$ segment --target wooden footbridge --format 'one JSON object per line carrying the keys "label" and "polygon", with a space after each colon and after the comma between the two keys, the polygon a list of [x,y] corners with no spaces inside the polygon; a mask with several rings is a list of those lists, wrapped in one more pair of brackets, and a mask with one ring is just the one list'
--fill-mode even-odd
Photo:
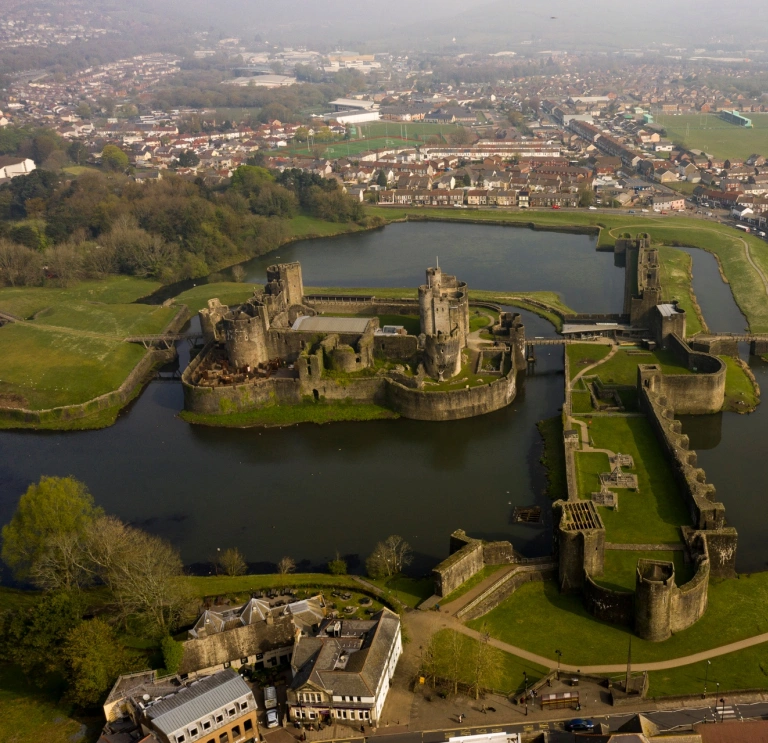
{"label": "wooden footbridge", "polygon": [[197,343],[203,339],[203,333],[175,333],[153,334],[128,336],[124,338],[124,342],[135,343],[141,343],[145,348],[156,347],[158,346],[167,349],[174,345],[177,342],[186,340],[193,344]]}

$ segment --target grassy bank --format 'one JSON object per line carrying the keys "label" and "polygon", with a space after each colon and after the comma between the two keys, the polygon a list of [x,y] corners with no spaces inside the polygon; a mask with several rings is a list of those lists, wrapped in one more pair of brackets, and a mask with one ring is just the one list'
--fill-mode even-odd
{"label": "grassy bank", "polygon": [[743,413],[752,412],[760,402],[760,397],[752,380],[748,375],[739,360],[728,356],[721,356],[727,367],[726,377],[725,400],[723,407],[724,411]]}
{"label": "grassy bank", "polygon": [[[663,642],[649,642],[636,637],[629,628],[598,621],[586,612],[581,595],[562,594],[554,581],[526,583],[498,607],[479,620],[472,621],[468,624],[478,630],[485,622],[492,635],[510,644],[541,655],[556,663],[555,649],[562,649],[564,663],[579,665],[626,663],[628,637],[632,636],[633,662],[656,661],[681,657],[750,637],[768,631],[765,609],[768,604],[768,573],[758,573],[736,579],[710,582],[708,607],[703,617],[693,626]],[[537,621],[526,621],[533,616]]]}
{"label": "grassy bank", "polygon": [[460,598],[488,578],[502,569],[505,565],[486,565],[460,586],[447,596],[442,598],[440,602],[441,605],[446,605]]}
{"label": "grassy bank", "polygon": [[711,659],[711,665],[707,668],[707,661],[662,671],[654,671],[649,674],[649,696],[655,697],[697,694],[703,693],[705,685],[709,694],[719,689],[720,694],[745,689],[768,689],[768,644],[764,644]]}
{"label": "grassy bank", "polygon": [[537,422],[537,427],[543,440],[543,453],[540,461],[545,467],[547,471],[547,487],[546,492],[547,496],[554,500],[567,497],[566,465],[563,438],[563,421],[560,415]]}
{"label": "grassy bank", "polygon": [[662,262],[661,267],[661,280],[663,292],[663,298],[667,303],[677,299],[680,307],[686,311],[686,335],[690,336],[708,330],[692,288],[692,259],[690,255],[674,248],[660,247],[659,254]]}
{"label": "grassy bank", "polygon": [[580,372],[605,358],[611,350],[611,346],[607,344],[576,343],[565,346],[569,361],[570,379],[573,380]]}
{"label": "grassy bank", "polygon": [[314,423],[319,424],[343,421],[365,421],[399,418],[397,414],[386,408],[373,404],[339,402],[335,403],[323,403],[305,402],[294,405],[276,405],[252,411],[220,415],[201,414],[182,410],[180,417],[190,423],[218,427],[263,427],[286,426],[302,423]]}

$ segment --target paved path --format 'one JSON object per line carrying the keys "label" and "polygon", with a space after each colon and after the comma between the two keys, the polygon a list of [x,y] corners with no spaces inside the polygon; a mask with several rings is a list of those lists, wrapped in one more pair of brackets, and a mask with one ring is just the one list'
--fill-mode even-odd
{"label": "paved path", "polygon": [[446,604],[440,604],[441,608],[441,613],[447,613],[455,616],[463,607],[467,605],[502,578],[505,575],[520,566],[516,564],[511,564],[500,568],[463,595],[451,602]]}
{"label": "paved path", "polygon": [[768,279],[762,270],[754,261],[751,254],[748,242],[740,237],[739,239],[744,247],[747,259],[751,266],[757,273],[762,281],[767,295],[768,293]]}

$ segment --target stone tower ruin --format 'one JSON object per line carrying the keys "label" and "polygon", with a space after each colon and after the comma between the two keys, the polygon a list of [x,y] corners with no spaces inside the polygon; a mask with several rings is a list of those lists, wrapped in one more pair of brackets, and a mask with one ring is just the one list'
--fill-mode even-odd
{"label": "stone tower ruin", "polygon": [[418,291],[421,333],[425,336],[424,343],[424,365],[426,373],[435,379],[442,380],[450,378],[458,374],[462,365],[462,351],[467,345],[467,337],[469,333],[469,305],[467,283],[458,281],[455,276],[444,275],[439,267],[433,267],[426,270],[426,284],[420,286]]}

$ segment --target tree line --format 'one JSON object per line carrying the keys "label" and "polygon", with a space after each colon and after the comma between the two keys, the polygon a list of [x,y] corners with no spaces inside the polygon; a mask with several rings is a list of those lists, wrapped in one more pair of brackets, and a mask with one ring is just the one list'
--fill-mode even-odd
{"label": "tree line", "polygon": [[0,285],[38,285],[50,280],[65,284],[80,278],[97,278],[116,273],[151,278],[166,283],[207,275],[216,269],[274,250],[292,236],[288,219],[300,213],[335,222],[355,222],[366,225],[377,220],[366,217],[361,205],[343,192],[336,181],[294,171],[275,173],[253,164],[239,167],[230,182],[212,188],[202,179],[190,180],[168,172],[160,181],[141,184],[120,172],[121,152],[116,146],[101,171],[91,170],[73,178],[41,168],[0,186]]}

